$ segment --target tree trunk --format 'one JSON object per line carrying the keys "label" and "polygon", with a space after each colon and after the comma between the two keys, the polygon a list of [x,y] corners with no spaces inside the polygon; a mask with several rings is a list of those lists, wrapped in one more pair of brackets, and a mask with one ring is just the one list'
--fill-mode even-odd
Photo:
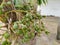
{"label": "tree trunk", "polygon": [[60,40],[60,25],[59,23],[57,30],[57,40]]}

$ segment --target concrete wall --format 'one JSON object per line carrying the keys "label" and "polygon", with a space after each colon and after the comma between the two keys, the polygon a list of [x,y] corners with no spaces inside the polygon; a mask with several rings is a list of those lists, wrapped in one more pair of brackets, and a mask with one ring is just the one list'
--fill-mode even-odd
{"label": "concrete wall", "polygon": [[42,5],[40,8],[41,10],[41,14],[48,15],[60,16],[60,0],[48,0],[48,4],[45,6]]}

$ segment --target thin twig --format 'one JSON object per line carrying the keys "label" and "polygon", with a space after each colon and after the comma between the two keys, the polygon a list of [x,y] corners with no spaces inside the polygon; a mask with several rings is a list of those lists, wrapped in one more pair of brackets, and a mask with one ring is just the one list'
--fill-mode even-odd
{"label": "thin twig", "polygon": [[2,31],[6,31],[8,30],[2,29],[0,29]]}
{"label": "thin twig", "polygon": [[3,34],[0,34],[1,37]]}

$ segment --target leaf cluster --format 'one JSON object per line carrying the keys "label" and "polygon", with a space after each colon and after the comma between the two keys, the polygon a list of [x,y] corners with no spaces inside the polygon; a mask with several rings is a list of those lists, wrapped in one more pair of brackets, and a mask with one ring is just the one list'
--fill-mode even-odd
{"label": "leaf cluster", "polygon": [[[37,11],[36,10],[34,10],[35,7],[34,6],[33,4],[31,4],[31,2],[28,1],[29,3],[26,3],[24,2],[24,4],[23,5],[20,5],[18,6],[18,5],[14,5],[11,1],[8,1],[8,2],[4,2],[4,0],[3,1],[0,7],[0,19],[2,22],[5,23],[5,26],[2,27],[6,27],[8,29],[5,32],[2,36],[4,38],[2,40],[4,39],[4,41],[2,42],[2,45],[11,45],[13,40],[15,40],[15,44],[17,42],[17,40],[20,40],[21,42],[24,43],[24,42],[29,42],[31,39],[34,39],[34,37],[36,37],[36,36],[40,36],[40,35],[42,32],[45,32],[47,35],[49,32],[45,30],[45,27],[43,23],[41,20],[43,18],[43,16],[41,16],[42,15],[37,13]],[[37,0],[37,4],[41,5],[43,2],[45,5],[47,0]],[[16,3],[16,2],[13,2]],[[3,17],[3,16],[5,16]],[[18,19],[16,20],[16,19]],[[6,9],[7,9],[7,10]],[[21,40],[20,40],[21,39]]]}

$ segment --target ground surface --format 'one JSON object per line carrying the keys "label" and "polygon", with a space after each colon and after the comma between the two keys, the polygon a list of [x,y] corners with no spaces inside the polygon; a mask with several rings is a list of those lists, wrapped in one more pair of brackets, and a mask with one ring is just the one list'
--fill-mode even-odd
{"label": "ground surface", "polygon": [[44,19],[43,20],[43,21],[48,31],[50,32],[49,35],[41,34],[41,37],[39,37],[36,44],[39,45],[60,45],[59,41],[56,40],[57,31],[57,27],[60,19],[59,17],[48,17]]}

